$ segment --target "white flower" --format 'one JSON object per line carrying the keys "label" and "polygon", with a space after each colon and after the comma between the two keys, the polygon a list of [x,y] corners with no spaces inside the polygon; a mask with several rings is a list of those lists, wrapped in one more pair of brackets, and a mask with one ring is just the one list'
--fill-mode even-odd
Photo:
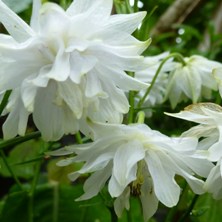
{"label": "white flower", "polygon": [[166,98],[169,98],[172,107],[175,108],[178,103],[184,100],[191,99],[194,104],[202,98],[210,98],[212,90],[217,90],[217,85],[215,79],[213,78],[212,71],[214,68],[221,67],[221,64],[217,62],[209,60],[201,56],[194,55],[188,58],[184,58],[186,65],[184,65],[179,63],[175,70],[171,72],[169,81],[166,93]]}
{"label": "white flower", "polygon": [[58,4],[48,3],[41,5],[40,0],[34,0],[31,22],[30,27],[7,7],[4,3],[0,0],[0,19],[10,35],[0,34],[0,91],[14,90],[5,111],[9,115],[3,127],[4,137],[6,139],[13,137],[17,134],[24,135],[29,114],[33,115],[34,122],[45,140],[57,140],[65,133],[74,133],[79,130],[79,125],[87,116],[96,121],[120,123],[122,120],[122,114],[128,112],[129,104],[124,92],[130,90],[138,90],[148,86],[141,82],[128,76],[124,71],[136,71],[143,66],[143,57],[139,55],[145,50],[150,41],[140,42],[130,34],[138,27],[145,15],[145,11],[128,15],[110,15],[113,1],[109,0],[75,0],[65,12]]}
{"label": "white flower", "polygon": [[194,127],[193,127],[184,133],[183,132],[183,136],[191,136],[203,139],[199,142],[198,149],[201,150],[208,150],[208,159],[212,161],[218,161],[222,156],[222,107],[216,104],[210,103],[199,103],[197,104],[189,105],[185,110],[178,113],[166,113],[167,115],[183,119],[200,124]]}
{"label": "white flower", "polygon": [[[145,109],[146,116],[151,116],[152,114],[151,108],[155,106],[155,105],[160,104],[164,101],[163,100],[165,94],[168,81],[168,72],[169,72],[176,68],[174,67],[176,63],[171,61],[173,60],[172,59],[166,61],[163,66],[149,94],[146,98],[144,102],[143,107],[149,107],[149,109]],[[147,83],[151,83],[163,59],[167,57],[169,54],[169,52],[165,52],[161,54],[156,56],[149,56],[145,57],[145,61],[147,65],[145,69],[135,72],[135,78],[139,80]],[[138,94],[138,98],[136,98],[137,100],[142,98],[146,92],[146,90],[140,90]]]}
{"label": "white flower", "polygon": [[59,150],[49,153],[53,155],[64,155],[74,153],[78,155],[58,162],[58,165],[63,166],[68,165],[74,162],[85,162],[84,166],[78,171],[69,174],[69,179],[74,180],[82,174],[91,172],[93,173],[86,181],[84,185],[84,194],[77,200],[83,200],[88,199],[98,194],[108,180],[108,189],[111,196],[117,198],[114,204],[117,215],[120,216],[124,208],[129,209],[129,199],[130,193],[140,197],[143,208],[144,219],[145,221],[153,215],[157,211],[158,200],[169,207],[176,205],[178,201],[180,193],[180,188],[174,179],[176,174],[182,176],[189,184],[195,193],[199,194],[203,193],[203,181],[195,177],[194,173],[206,178],[212,166],[211,163],[206,160],[200,155],[195,154],[197,140],[192,138],[170,138],[156,131],[152,130],[147,126],[143,124],[126,125],[110,124],[92,124],[94,142],[86,144],[69,146]]}
{"label": "white flower", "polygon": [[201,150],[208,150],[206,157],[210,160],[217,163],[213,168],[208,176],[204,186],[204,188],[207,192],[212,193],[214,198],[218,199],[222,198],[222,155],[222,107],[216,104],[210,103],[200,103],[198,104],[194,104],[189,106],[179,113],[172,114],[166,113],[168,115],[179,118],[199,123],[199,125],[192,128],[183,134],[185,136],[192,136],[203,139],[198,143],[198,148],[201,153]]}

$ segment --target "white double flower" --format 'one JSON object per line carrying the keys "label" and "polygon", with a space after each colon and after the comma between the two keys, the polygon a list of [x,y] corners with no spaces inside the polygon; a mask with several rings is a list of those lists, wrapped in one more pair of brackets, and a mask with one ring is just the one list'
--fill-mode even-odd
{"label": "white double flower", "polygon": [[197,138],[170,138],[157,131],[152,130],[144,124],[123,125],[119,124],[103,124],[90,124],[94,133],[94,142],[86,144],[69,146],[59,150],[49,153],[52,155],[65,155],[74,153],[78,155],[60,161],[57,165],[64,166],[77,162],[83,162],[85,163],[80,170],[69,174],[70,180],[75,180],[82,174],[89,173],[93,173],[86,181],[84,185],[85,194],[78,199],[83,200],[88,199],[98,194],[108,180],[108,189],[111,196],[117,198],[114,203],[115,210],[118,216],[120,216],[124,208],[129,208],[129,199],[130,193],[139,197],[143,207],[144,220],[146,221],[156,212],[159,201],[169,207],[175,206],[179,200],[180,192],[180,188],[175,179],[176,174],[182,176],[189,184],[195,193],[200,194],[204,193],[203,186],[204,182],[196,176],[207,177],[213,165],[211,162],[206,160],[203,155],[196,153]]}
{"label": "white double flower", "polygon": [[144,66],[143,57],[139,55],[147,48],[149,41],[141,42],[134,38],[131,34],[140,24],[146,13],[142,12],[126,15],[111,15],[113,0],[75,0],[65,12],[58,4],[48,3],[41,5],[40,0],[34,0],[30,27],[7,7],[4,3],[0,0],[0,21],[11,35],[0,34],[0,91],[13,90],[10,100],[5,111],[9,115],[3,127],[4,137],[6,139],[16,136],[17,134],[24,135],[26,129],[29,114],[33,115],[34,122],[45,140],[56,140],[68,133],[75,133],[81,127],[79,123],[84,120],[87,116],[96,121],[120,123],[122,119],[122,114],[128,112],[129,104],[124,92],[130,90],[138,90],[148,86],[128,76],[124,71],[136,71]]}

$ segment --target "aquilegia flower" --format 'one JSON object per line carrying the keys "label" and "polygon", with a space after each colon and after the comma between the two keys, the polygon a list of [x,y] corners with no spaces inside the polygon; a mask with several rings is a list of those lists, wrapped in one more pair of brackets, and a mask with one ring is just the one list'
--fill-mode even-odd
{"label": "aquilegia flower", "polygon": [[96,121],[118,123],[122,121],[122,114],[128,112],[129,104],[124,92],[130,90],[138,90],[148,85],[128,76],[124,71],[136,71],[143,66],[143,57],[139,55],[147,48],[149,41],[141,42],[134,38],[131,34],[137,27],[145,16],[145,11],[128,15],[111,15],[113,0],[75,0],[65,12],[58,4],[48,3],[41,5],[40,0],[34,0],[31,22],[30,27],[7,7],[4,3],[0,0],[0,20],[10,35],[0,34],[0,91],[13,90],[8,104],[4,112],[10,114],[3,126],[4,138],[7,139],[13,137],[17,134],[24,135],[29,114],[33,115],[34,122],[45,140],[57,140],[65,133],[74,133],[79,130],[79,123],[88,117]]}
{"label": "aquilegia flower", "polygon": [[129,199],[130,193],[139,197],[143,207],[143,212],[145,221],[149,218],[156,212],[159,201],[169,207],[176,205],[178,201],[180,193],[180,188],[175,179],[175,175],[180,175],[187,181],[195,193],[199,194],[203,193],[203,181],[195,176],[196,174],[202,177],[206,177],[212,167],[211,163],[204,159],[204,157],[195,153],[197,142],[196,138],[170,138],[157,131],[151,129],[144,124],[123,125],[117,124],[103,124],[95,123],[91,125],[93,132],[94,142],[86,144],[69,146],[50,153],[52,155],[64,155],[74,153],[78,155],[59,161],[58,165],[63,166],[68,165],[74,162],[83,162],[85,163],[80,170],[69,174],[70,180],[75,180],[82,174],[93,173],[86,181],[84,185],[84,194],[77,200],[83,200],[88,199],[98,194],[108,180],[108,190],[111,196],[116,198],[114,205],[117,215],[120,216],[124,208],[129,208]]}
{"label": "aquilegia flower", "polygon": [[221,169],[222,163],[222,107],[216,104],[210,103],[198,103],[200,104],[195,104],[188,106],[185,110],[175,114],[167,113],[167,115],[199,123],[200,124],[183,133],[184,136],[192,136],[202,140],[198,144],[199,151],[203,150],[207,150],[207,154],[206,157],[210,160],[217,163],[216,164],[211,171],[205,183],[204,188],[206,191],[212,193],[214,198],[218,199],[222,198],[222,167]]}
{"label": "aquilegia flower", "polygon": [[197,123],[199,123],[199,125],[193,127],[187,131],[182,134],[182,136],[188,136],[195,137],[199,139],[203,139],[199,142],[198,149],[201,150],[208,150],[208,159],[212,161],[218,161],[222,156],[222,107],[216,104],[210,103],[199,103],[197,104],[192,104],[185,108],[185,110],[178,113],[166,113],[166,114],[174,117],[183,119]]}
{"label": "aquilegia flower", "polygon": [[194,55],[188,58],[184,58],[186,65],[179,63],[175,69],[170,73],[168,86],[166,92],[166,98],[169,98],[172,107],[175,108],[178,103],[182,101],[186,101],[188,98],[192,100],[193,104],[201,100],[201,98],[211,98],[211,90],[217,90],[217,84],[212,74],[213,68],[221,67],[221,64],[217,62],[209,60],[201,56]]}

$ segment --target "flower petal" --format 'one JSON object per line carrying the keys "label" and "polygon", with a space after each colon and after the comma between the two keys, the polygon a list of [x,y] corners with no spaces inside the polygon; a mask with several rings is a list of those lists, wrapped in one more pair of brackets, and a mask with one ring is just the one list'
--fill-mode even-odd
{"label": "flower petal", "polygon": [[39,89],[36,95],[34,108],[33,117],[35,123],[37,127],[41,132],[42,133],[42,137],[47,141],[60,139],[63,134],[63,129],[64,131],[63,124],[63,115],[62,108],[54,104],[56,92],[56,83],[50,82],[47,88],[42,88],[41,90]]}
{"label": "flower petal", "polygon": [[28,120],[29,112],[25,109],[23,104],[20,98],[19,97],[19,91],[15,90],[12,94],[10,100],[14,100],[14,103],[13,108],[9,114],[9,115],[3,125],[3,129],[4,139],[6,139],[6,140],[14,137],[18,134],[22,136],[26,135],[25,134]]}
{"label": "flower petal", "polygon": [[120,216],[121,218],[122,213],[124,209],[129,210],[130,206],[129,200],[130,196],[130,187],[126,187],[126,188],[120,196],[116,198],[116,200],[114,202],[114,208],[115,212],[119,218]]}
{"label": "flower petal", "polygon": [[33,29],[33,30],[38,31],[39,27],[39,13],[42,5],[41,4],[41,0],[33,0],[32,14],[30,24]]}
{"label": "flower petal", "polygon": [[222,177],[221,172],[222,174],[221,163],[221,159],[217,164],[211,171],[205,183],[204,188],[207,192],[212,193],[214,198],[217,199],[221,199],[222,197]]}
{"label": "flower petal", "polygon": [[82,115],[83,109],[83,96],[79,86],[73,83],[69,80],[58,84],[58,99],[62,101],[61,102],[57,101],[57,104],[61,106],[62,106],[63,101],[67,104],[70,109],[75,115],[77,119],[80,119]]}
{"label": "flower petal", "polygon": [[141,187],[141,193],[140,198],[142,205],[144,221],[148,221],[148,219],[149,219],[154,215],[158,208],[158,204],[159,202],[156,196],[154,191],[153,190],[153,184],[152,179],[148,176],[150,175],[146,175],[145,177],[144,175],[144,182]]}
{"label": "flower petal", "polygon": [[146,14],[146,12],[140,12],[136,13],[120,15],[115,15],[111,16],[108,22],[107,27],[108,28],[114,29],[129,33],[130,34],[140,25],[141,21],[145,18]]}
{"label": "flower petal", "polygon": [[[115,177],[116,182],[122,187],[121,193],[122,193],[126,186],[131,182],[136,179],[137,167],[137,162],[144,158],[145,152],[141,143],[137,141],[131,141],[127,143],[120,146],[119,147],[115,154],[113,161],[113,170],[112,177]],[[115,190],[112,189],[116,187],[109,186],[109,192],[110,192],[112,196],[118,196],[121,194]]]}
{"label": "flower petal", "polygon": [[10,34],[16,41],[21,42],[25,41],[32,36],[34,36],[34,32],[33,31],[28,25],[7,6],[1,1],[0,2],[0,20]]}
{"label": "flower petal", "polygon": [[110,176],[111,172],[111,166],[109,163],[104,169],[96,172],[91,175],[85,182],[83,188],[85,193],[80,197],[77,199],[76,199],[77,201],[86,200],[91,198],[97,195],[99,192],[104,186],[106,182]]}
{"label": "flower petal", "polygon": [[77,14],[85,13],[89,14],[89,15],[91,19],[96,21],[96,22],[107,19],[108,17],[109,16],[110,16],[112,8],[112,0],[92,0],[94,1],[88,0],[83,1],[81,0],[75,0],[66,11],[67,15],[72,16],[79,15]]}
{"label": "flower petal", "polygon": [[[165,205],[169,207],[173,207],[174,206],[178,203],[180,192],[180,188],[176,183],[175,178],[174,180],[175,173],[175,169],[170,166],[171,165],[167,166],[167,164],[168,160],[164,158],[164,157],[159,151],[157,155],[157,153],[151,150],[150,150],[148,155],[146,156],[145,160],[148,166],[151,175],[153,180],[154,188],[155,193],[158,199]],[[160,156],[162,156],[161,158],[160,160]]]}

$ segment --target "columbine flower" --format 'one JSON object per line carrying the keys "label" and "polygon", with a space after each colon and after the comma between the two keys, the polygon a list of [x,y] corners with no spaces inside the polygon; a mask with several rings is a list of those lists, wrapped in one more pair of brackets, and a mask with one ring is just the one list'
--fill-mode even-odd
{"label": "columbine flower", "polygon": [[65,133],[73,133],[79,130],[79,123],[88,116],[93,120],[105,122],[121,122],[123,113],[128,113],[129,104],[124,92],[131,89],[137,90],[148,86],[126,75],[125,71],[136,71],[142,67],[143,59],[140,55],[150,42],[140,42],[130,35],[137,27],[145,15],[145,11],[128,15],[110,15],[112,7],[112,0],[75,0],[65,12],[58,4],[48,3],[41,5],[40,0],[34,0],[31,22],[30,27],[7,7],[4,3],[0,0],[0,19],[10,35],[0,34],[0,91],[12,89],[13,93],[4,113],[10,113],[3,127],[4,137],[6,139],[13,137],[17,134],[24,135],[26,128],[28,116],[32,113],[35,124],[41,132],[44,139],[49,140],[57,140]]}
{"label": "columbine flower", "polygon": [[222,163],[222,107],[216,104],[210,103],[199,103],[201,104],[196,104],[188,106],[185,110],[179,113],[173,114],[167,113],[167,115],[195,122],[200,124],[200,125],[193,127],[182,135],[187,136],[192,136],[203,139],[199,142],[198,149],[201,150],[207,150],[208,152],[207,158],[212,161],[217,163],[211,171],[205,183],[204,188],[207,192],[212,193],[214,198],[218,199],[222,198],[222,167],[221,169]]}
{"label": "columbine flower", "polygon": [[195,104],[189,106],[185,108],[185,110],[178,113],[165,113],[168,115],[197,123],[200,125],[193,127],[184,133],[183,132],[183,136],[191,136],[199,138],[205,138],[201,140],[198,146],[200,150],[208,150],[208,159],[212,161],[218,161],[222,156],[222,107],[216,104],[210,103],[199,103]]}
{"label": "columbine flower", "polygon": [[184,58],[186,65],[180,64],[178,62],[178,65],[174,71],[172,71],[169,77],[170,78],[166,92],[166,98],[169,98],[172,107],[174,108],[180,102],[184,100],[191,99],[194,104],[202,98],[210,98],[212,90],[217,90],[217,85],[215,79],[213,78],[212,71],[214,68],[221,67],[221,64],[217,62],[209,60],[201,56],[194,55],[188,58]]}
{"label": "columbine flower", "polygon": [[[152,115],[152,111],[151,110],[155,105],[160,104],[164,101],[163,100],[165,94],[168,81],[168,72],[169,72],[176,68],[174,67],[176,63],[171,61],[173,60],[172,59],[166,61],[157,77],[157,78],[149,94],[146,98],[144,102],[143,106],[148,108],[149,109],[145,109],[146,116],[148,116],[148,117]],[[149,56],[145,57],[145,61],[147,65],[145,69],[135,72],[135,78],[139,80],[150,84],[152,81],[163,59],[167,57],[169,54],[169,52],[165,52],[161,54],[156,56]],[[138,100],[142,98],[147,90],[140,90],[138,94],[136,99]]]}
{"label": "columbine flower", "polygon": [[185,178],[195,193],[199,194],[203,193],[203,181],[194,176],[195,173],[206,178],[212,165],[200,155],[195,154],[195,150],[197,143],[197,139],[187,138],[170,138],[156,131],[152,130],[147,126],[143,124],[126,125],[110,124],[94,124],[91,126],[94,133],[94,142],[86,144],[69,146],[51,153],[53,155],[64,155],[74,153],[78,154],[74,157],[68,158],[57,163],[61,166],[69,165],[74,162],[85,162],[84,166],[78,171],[69,174],[69,178],[73,180],[77,179],[80,175],[91,172],[93,173],[86,181],[84,185],[84,194],[77,200],[83,200],[88,199],[98,194],[108,180],[108,189],[111,196],[116,198],[114,205],[117,215],[120,216],[124,208],[129,208],[129,198],[130,194],[139,196],[143,207],[143,212],[145,221],[153,215],[157,211],[158,200],[169,207],[176,205],[178,201],[180,193],[180,188],[174,178],[176,174]]}

